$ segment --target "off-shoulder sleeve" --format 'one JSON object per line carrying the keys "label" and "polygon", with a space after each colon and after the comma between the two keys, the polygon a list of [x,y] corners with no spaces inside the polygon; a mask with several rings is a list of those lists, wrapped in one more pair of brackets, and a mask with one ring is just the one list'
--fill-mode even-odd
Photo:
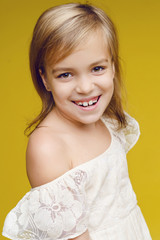
{"label": "off-shoulder sleeve", "polygon": [[85,192],[85,186],[87,178],[87,173],[79,169],[77,170],[65,175],[51,182],[36,188],[34,188],[23,197],[14,209],[7,215],[4,226],[3,231],[4,236],[10,239],[19,240],[23,239],[24,240],[32,239],[33,240],[66,240],[80,235],[87,230],[88,214]]}
{"label": "off-shoulder sleeve", "polygon": [[124,135],[125,139],[125,149],[126,153],[135,145],[138,140],[140,135],[140,131],[138,122],[132,117],[129,114],[125,113],[126,115],[127,122],[128,124],[122,131]]}
{"label": "off-shoulder sleeve", "polygon": [[140,135],[140,131],[138,122],[132,117],[127,113],[125,112],[126,119],[127,121],[127,125],[126,127],[119,130],[118,129],[118,124],[117,120],[108,118],[105,116],[103,116],[102,120],[105,122],[106,126],[110,128],[112,131],[113,135],[115,135],[119,140],[123,146],[124,149],[126,153],[135,145],[138,140]]}

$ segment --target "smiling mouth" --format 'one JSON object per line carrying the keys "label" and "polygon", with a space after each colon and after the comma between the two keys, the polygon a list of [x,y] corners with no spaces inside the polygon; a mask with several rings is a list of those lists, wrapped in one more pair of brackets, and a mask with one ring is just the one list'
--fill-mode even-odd
{"label": "smiling mouth", "polygon": [[82,107],[86,107],[95,105],[99,100],[101,96],[102,95],[95,97],[94,98],[89,100],[90,101],[72,101],[74,104]]}

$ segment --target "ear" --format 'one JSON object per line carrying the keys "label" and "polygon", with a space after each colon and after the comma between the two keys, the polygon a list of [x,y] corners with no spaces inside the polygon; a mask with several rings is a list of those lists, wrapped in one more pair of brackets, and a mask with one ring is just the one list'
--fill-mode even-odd
{"label": "ear", "polygon": [[41,69],[39,69],[39,73],[41,77],[43,83],[47,91],[51,91],[49,87],[49,85],[47,81],[46,77],[44,73],[43,74]]}

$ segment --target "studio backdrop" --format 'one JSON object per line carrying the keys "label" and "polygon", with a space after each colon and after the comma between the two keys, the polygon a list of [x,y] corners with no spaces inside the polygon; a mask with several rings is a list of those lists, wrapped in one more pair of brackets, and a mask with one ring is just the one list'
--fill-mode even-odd
{"label": "studio backdrop", "polygon": [[[129,174],[140,206],[154,240],[160,240],[160,227],[159,223],[160,209],[159,205],[160,201],[160,109],[160,10],[160,1],[158,0],[95,0],[90,0],[89,3],[97,6],[106,11],[116,25],[118,30],[120,45],[120,55],[123,71],[123,77],[127,92],[127,104],[125,109],[140,122],[141,135],[139,140],[135,147],[129,152],[128,157]],[[0,92],[0,136],[0,171],[1,194],[0,201],[1,210],[0,219],[0,231],[2,231],[3,223],[7,213],[11,210],[30,188],[26,173],[25,162],[25,154],[27,142],[27,138],[24,134],[24,130],[27,122],[32,120],[39,112],[41,108],[41,102],[34,89],[29,70],[28,51],[34,25],[40,14],[47,8],[60,4],[71,2],[67,0],[13,0],[1,0],[0,3]],[[78,2],[85,3],[85,1],[76,1]],[[5,238],[1,236],[0,239],[4,240]]]}

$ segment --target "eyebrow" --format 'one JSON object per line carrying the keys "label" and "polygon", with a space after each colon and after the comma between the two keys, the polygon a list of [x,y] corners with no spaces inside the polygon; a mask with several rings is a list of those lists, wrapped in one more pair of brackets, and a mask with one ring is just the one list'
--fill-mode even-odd
{"label": "eyebrow", "polygon": [[[53,68],[52,70],[52,74],[57,73],[55,72],[60,72],[63,71],[61,72],[69,71],[73,70],[73,68],[67,67],[56,67],[58,68]],[[90,64],[90,67],[97,65],[104,62],[108,63],[110,61],[107,59],[101,59],[101,60],[94,62]]]}

